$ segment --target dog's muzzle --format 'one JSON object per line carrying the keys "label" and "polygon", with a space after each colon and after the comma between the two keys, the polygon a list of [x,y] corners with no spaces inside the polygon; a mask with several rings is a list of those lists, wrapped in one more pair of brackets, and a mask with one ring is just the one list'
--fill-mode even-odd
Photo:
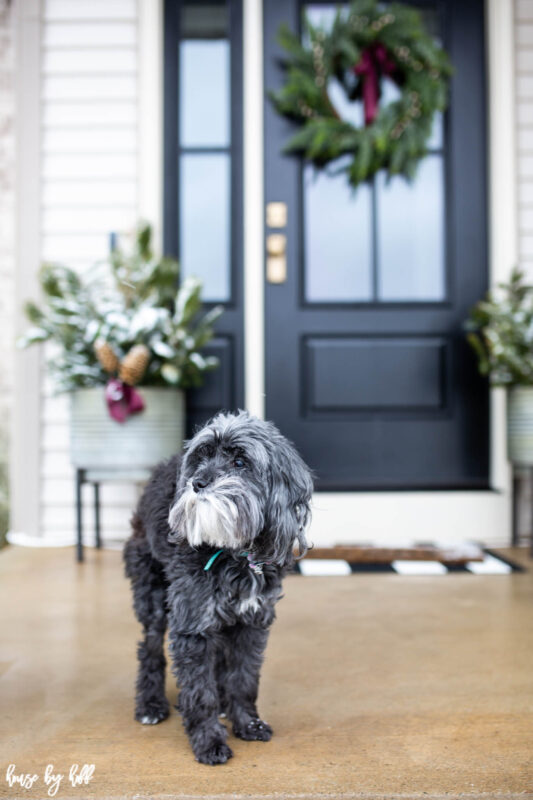
{"label": "dog's muzzle", "polygon": [[263,512],[259,500],[240,479],[232,477],[225,477],[208,484],[201,480],[190,480],[181,495],[170,509],[168,523],[172,533],[168,540],[175,541],[185,537],[191,546],[207,545],[228,548],[241,548],[251,542],[263,527]]}

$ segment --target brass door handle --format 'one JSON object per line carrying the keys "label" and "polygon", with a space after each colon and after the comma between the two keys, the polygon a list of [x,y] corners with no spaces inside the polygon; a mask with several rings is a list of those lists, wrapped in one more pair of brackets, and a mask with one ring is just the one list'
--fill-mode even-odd
{"label": "brass door handle", "polygon": [[279,284],[285,282],[287,277],[286,256],[286,252],[287,238],[285,234],[273,233],[266,236],[267,266],[267,280],[271,283]]}

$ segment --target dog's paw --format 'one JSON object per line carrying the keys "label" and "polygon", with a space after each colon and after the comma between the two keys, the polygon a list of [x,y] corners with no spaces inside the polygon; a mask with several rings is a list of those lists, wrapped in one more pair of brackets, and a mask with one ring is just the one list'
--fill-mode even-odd
{"label": "dog's paw", "polygon": [[147,725],[152,725],[157,724],[167,718],[170,712],[168,701],[166,699],[159,701],[152,701],[144,703],[136,708],[135,719],[142,724]]}
{"label": "dog's paw", "polygon": [[258,718],[253,718],[245,725],[233,725],[233,731],[236,736],[244,740],[251,741],[270,741],[273,734],[272,728],[264,721]]}
{"label": "dog's paw", "polygon": [[195,753],[198,762],[209,765],[213,765],[226,763],[233,755],[232,750],[224,743],[220,742],[213,745],[203,751]]}

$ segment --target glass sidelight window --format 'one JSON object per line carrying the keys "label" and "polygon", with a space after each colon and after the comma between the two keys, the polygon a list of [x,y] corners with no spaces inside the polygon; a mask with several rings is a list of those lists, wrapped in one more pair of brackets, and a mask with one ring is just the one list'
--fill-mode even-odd
{"label": "glass sidelight window", "polygon": [[229,15],[226,3],[204,3],[179,4],[179,57],[177,66],[179,74],[178,89],[178,196],[179,254],[183,276],[194,275],[203,280],[203,299],[210,302],[231,300],[231,159],[232,136],[231,113],[231,45],[229,31]]}
{"label": "glass sidelight window", "polygon": [[[310,303],[441,302],[447,299],[446,273],[445,198],[445,148],[443,119],[440,114],[436,119],[427,157],[419,165],[415,179],[410,183],[400,176],[387,180],[385,174],[380,174],[369,184],[360,185],[355,190],[349,186],[345,176],[336,174],[336,169],[317,173],[311,165],[304,166],[302,178],[303,214],[304,298]],[[356,125],[363,125],[362,103],[349,103],[338,83],[332,81],[328,91],[341,116]],[[309,4],[304,9],[312,23],[327,28],[332,24],[337,7],[324,4]],[[423,15],[426,27],[438,37],[440,20],[436,6],[424,6]],[[399,89],[387,78],[383,83],[382,103],[393,102]]]}
{"label": "glass sidelight window", "polygon": [[182,278],[197,276],[203,281],[202,300],[208,303],[224,303],[225,312],[216,324],[216,335],[206,348],[206,354],[217,356],[220,367],[210,372],[202,386],[187,393],[187,426],[189,435],[219,409],[244,407],[243,315],[242,108],[242,0],[163,0],[164,24],[164,212],[163,241],[164,251],[180,259]]}

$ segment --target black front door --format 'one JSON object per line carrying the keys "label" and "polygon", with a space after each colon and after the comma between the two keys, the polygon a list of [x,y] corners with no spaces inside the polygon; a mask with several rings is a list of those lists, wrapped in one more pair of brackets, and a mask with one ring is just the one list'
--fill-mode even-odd
{"label": "black front door", "polygon": [[[292,126],[265,101],[265,201],[286,204],[287,221],[267,215],[267,237],[275,232],[286,236],[287,271],[284,283],[266,282],[266,413],[297,446],[317,475],[318,488],[331,490],[378,489],[486,488],[488,484],[489,450],[488,388],[478,375],[461,327],[471,305],[478,300],[487,286],[483,0],[420,1],[426,20],[442,39],[454,65],[450,107],[444,118],[436,120],[430,151],[411,186],[400,176],[388,184],[382,176],[352,192],[343,177],[315,173],[296,157],[281,154]],[[279,88],[284,78],[276,35],[282,21],[298,31],[303,10],[327,25],[328,5],[285,0],[265,2],[265,78],[267,90]],[[359,113],[346,105],[343,114]],[[279,249],[280,241],[273,240],[271,250]]]}

